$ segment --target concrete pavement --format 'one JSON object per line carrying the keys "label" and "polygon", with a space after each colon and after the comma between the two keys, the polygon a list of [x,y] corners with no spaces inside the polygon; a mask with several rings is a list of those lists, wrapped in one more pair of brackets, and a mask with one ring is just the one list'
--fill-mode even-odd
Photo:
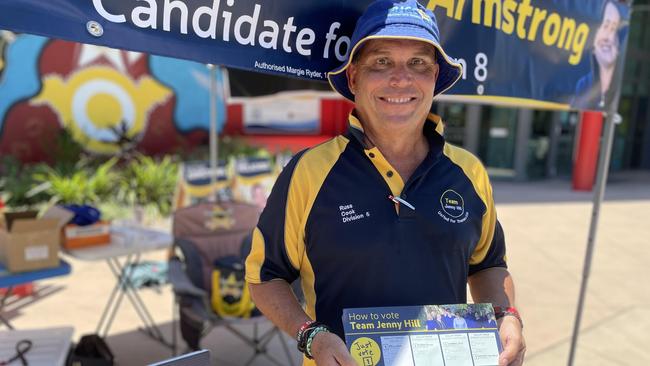
{"label": "concrete pavement", "polygon": [[[507,233],[510,268],[516,280],[518,305],[526,321],[525,333],[528,341],[528,355],[526,365],[563,365],[567,363],[585,255],[588,231],[592,209],[592,194],[570,192],[568,182],[541,182],[522,185],[495,184],[497,202],[506,201],[498,206],[500,219]],[[630,179],[613,180],[607,188],[606,200],[601,211],[576,359],[576,365],[650,365],[650,335],[645,331],[650,325],[650,285],[647,280],[650,275],[650,177],[641,175]]]}
{"label": "concrete pavement", "polygon": [[[571,192],[569,181],[543,181],[523,183],[494,182],[494,188],[499,218],[506,232],[509,265],[516,282],[518,306],[524,318],[528,348],[526,366],[566,365],[581,278],[591,211],[592,193]],[[650,175],[639,174],[631,176],[614,176],[608,185],[606,200],[602,209],[575,365],[650,365],[650,283]],[[39,282],[37,297],[12,302],[5,314],[18,329],[71,325],[75,327],[75,341],[82,334],[93,332],[114,281],[106,264],[99,262],[84,262],[72,259],[73,272],[70,276]],[[131,305],[125,300],[107,339],[120,365],[140,365],[169,357],[170,352],[137,330],[140,322]],[[253,353],[221,328],[208,335],[203,345],[211,349],[219,365],[242,365]],[[169,287],[164,287],[159,293],[148,289],[141,291],[142,297],[167,336],[171,335],[172,297]],[[282,359],[280,344],[275,340],[271,345],[273,354]],[[163,251],[146,255],[150,259],[164,259]],[[267,365],[268,361],[260,359],[253,365]],[[291,344],[293,356],[296,360],[300,357]]]}

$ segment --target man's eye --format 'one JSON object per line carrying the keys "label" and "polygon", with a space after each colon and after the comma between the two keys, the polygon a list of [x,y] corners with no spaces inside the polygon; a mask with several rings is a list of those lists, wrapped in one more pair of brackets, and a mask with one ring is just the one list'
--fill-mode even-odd
{"label": "man's eye", "polygon": [[379,58],[376,60],[376,64],[381,65],[388,65],[389,63],[388,59],[384,58]]}
{"label": "man's eye", "polygon": [[424,60],[420,58],[413,58],[415,59],[411,59],[410,62],[411,65],[415,65],[417,66],[426,64],[425,60]]}

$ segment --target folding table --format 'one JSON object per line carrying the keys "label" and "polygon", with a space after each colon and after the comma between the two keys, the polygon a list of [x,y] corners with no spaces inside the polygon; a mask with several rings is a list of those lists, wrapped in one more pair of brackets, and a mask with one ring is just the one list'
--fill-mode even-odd
{"label": "folding table", "polygon": [[[13,357],[17,352],[16,348],[26,350],[20,347],[19,342],[26,340],[32,343],[23,355],[25,359],[30,366],[64,366],[70,348],[72,335],[74,330],[72,327],[57,327],[55,328],[32,329],[26,330],[8,330],[0,332],[0,361],[5,361]],[[11,365],[21,365],[20,361],[11,362]]]}
{"label": "folding table", "polygon": [[96,261],[105,260],[116,280],[116,283],[105,306],[95,332],[102,337],[106,337],[123,299],[125,294],[145,327],[140,329],[146,334],[172,350],[172,344],[165,339],[135,287],[131,281],[131,271],[140,263],[141,253],[170,247],[174,239],[169,233],[137,226],[111,226],[111,241],[108,245],[104,245],[65,251],[71,256],[77,259],[87,261]]}
{"label": "folding table", "polygon": [[65,260],[60,260],[60,264],[56,267],[25,272],[13,273],[8,272],[4,266],[0,263],[0,288],[7,288],[6,292],[0,299],[0,322],[10,329],[14,329],[10,322],[2,316],[2,310],[4,307],[6,301],[11,295],[11,291],[13,287],[19,285],[53,277],[65,275],[69,274],[71,271],[71,267]]}

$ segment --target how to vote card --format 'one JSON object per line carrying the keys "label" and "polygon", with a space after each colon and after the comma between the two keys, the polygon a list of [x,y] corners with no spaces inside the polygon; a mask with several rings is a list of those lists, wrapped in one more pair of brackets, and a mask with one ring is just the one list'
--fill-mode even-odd
{"label": "how to vote card", "polygon": [[351,354],[359,366],[497,366],[501,346],[493,306],[489,304],[453,304],[401,307],[360,308],[344,309],[343,320],[345,339]]}

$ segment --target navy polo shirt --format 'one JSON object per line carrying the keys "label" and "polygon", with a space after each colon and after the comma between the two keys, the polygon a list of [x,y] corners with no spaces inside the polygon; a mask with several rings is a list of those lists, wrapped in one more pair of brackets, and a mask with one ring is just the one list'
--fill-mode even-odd
{"label": "navy polo shirt", "polygon": [[347,133],[296,155],[280,174],[254,232],[251,252],[246,261],[246,280],[253,284],[279,279],[291,282],[300,277],[308,315],[328,325],[334,332],[343,337],[341,316],[343,308],[465,303],[467,278],[475,272],[491,267],[506,267],[504,237],[496,218],[491,188],[486,171],[478,159],[468,152],[445,142],[441,134],[442,124],[438,116],[431,114],[423,131],[429,143],[429,153],[406,183],[376,147],[364,146],[363,128],[354,115],[350,115],[350,127]]}

